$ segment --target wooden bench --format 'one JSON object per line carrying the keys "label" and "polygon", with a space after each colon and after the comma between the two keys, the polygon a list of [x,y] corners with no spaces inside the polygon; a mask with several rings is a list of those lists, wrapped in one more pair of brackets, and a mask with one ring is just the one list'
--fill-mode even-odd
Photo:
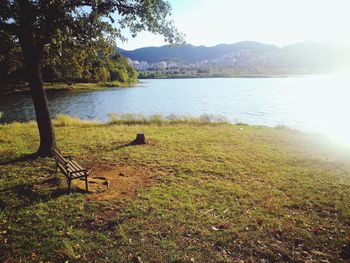
{"label": "wooden bench", "polygon": [[67,177],[68,183],[68,190],[70,190],[71,186],[71,181],[75,179],[78,179],[85,178],[86,191],[88,191],[88,178],[90,171],[87,170],[82,168],[76,161],[74,161],[72,156],[64,156],[55,149],[54,149],[53,153],[56,166],[56,171],[57,173],[58,169]]}

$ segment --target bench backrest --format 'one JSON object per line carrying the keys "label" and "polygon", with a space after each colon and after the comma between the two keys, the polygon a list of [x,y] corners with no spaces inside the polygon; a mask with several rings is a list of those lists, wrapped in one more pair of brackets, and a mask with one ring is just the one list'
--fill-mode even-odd
{"label": "bench backrest", "polygon": [[54,157],[58,163],[62,164],[62,165],[66,166],[68,162],[55,148],[53,151],[53,153]]}

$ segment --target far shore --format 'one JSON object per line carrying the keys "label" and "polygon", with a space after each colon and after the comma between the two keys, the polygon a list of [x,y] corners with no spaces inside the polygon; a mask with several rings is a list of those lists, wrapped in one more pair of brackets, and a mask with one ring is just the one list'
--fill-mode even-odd
{"label": "far shore", "polygon": [[[234,75],[230,76],[224,75],[212,75],[194,76],[178,75],[168,76],[164,76],[154,77],[156,76],[146,77],[140,76],[139,78],[140,80],[145,79],[194,79],[221,78],[285,78],[296,77],[300,77],[311,76],[309,75],[282,75],[284,74],[278,75],[256,74],[247,74],[245,75]],[[317,74],[312,74],[315,75]]]}
{"label": "far shore", "polygon": [[[90,91],[94,91],[103,90],[116,87],[121,88],[125,88],[134,86],[139,82],[126,82],[112,81],[114,82],[109,82],[87,83],[70,83],[72,84],[64,83],[44,83],[44,87],[47,92],[60,92],[62,91],[67,92]],[[22,84],[12,84],[5,87],[0,87],[0,94],[5,95],[15,94],[22,93],[29,93],[29,88],[27,83]]]}

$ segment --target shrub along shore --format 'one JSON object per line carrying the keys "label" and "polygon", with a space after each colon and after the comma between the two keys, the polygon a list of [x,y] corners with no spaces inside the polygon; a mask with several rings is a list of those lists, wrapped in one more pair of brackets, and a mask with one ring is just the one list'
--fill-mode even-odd
{"label": "shrub along shore", "polygon": [[[49,261],[114,262],[239,262],[243,261],[259,262],[263,259],[270,261],[321,262],[345,262],[350,260],[350,154],[348,150],[338,148],[321,138],[288,129],[228,124],[223,119],[210,116],[200,118],[112,115],[109,123],[90,122],[60,115],[54,122],[59,149],[66,155],[74,155],[86,167],[92,167],[95,172],[121,167],[131,167],[136,171],[147,171],[153,176],[150,183],[137,189],[135,194],[126,194],[118,198],[102,201],[80,192],[66,193],[66,181],[62,175],[55,173],[53,160],[49,158],[27,160],[24,156],[35,151],[38,146],[38,134],[35,122],[3,124],[0,128],[0,257],[5,262]],[[148,143],[141,146],[126,146],[138,132],[144,132]]]}

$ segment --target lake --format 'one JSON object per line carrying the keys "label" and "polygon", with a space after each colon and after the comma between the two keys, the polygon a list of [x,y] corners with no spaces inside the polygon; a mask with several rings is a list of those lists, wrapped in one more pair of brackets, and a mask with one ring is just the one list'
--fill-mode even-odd
{"label": "lake", "polygon": [[[322,75],[320,76],[306,76],[282,78],[227,78],[193,79],[142,80],[138,86],[131,88],[117,88],[101,91],[68,93],[64,92],[48,93],[50,109],[53,116],[60,114],[66,114],[85,119],[97,119],[106,122],[108,113],[139,113],[148,115],[161,113],[165,115],[173,113],[177,114],[198,116],[204,114],[224,115],[232,122],[272,126],[284,125],[304,131],[320,132],[338,139],[348,139],[350,132],[349,118],[350,110],[350,85],[349,76],[343,75]],[[4,115],[0,122],[19,121],[26,121],[34,119],[34,111],[30,96],[25,94],[18,94],[14,95],[0,95],[0,110]]]}

